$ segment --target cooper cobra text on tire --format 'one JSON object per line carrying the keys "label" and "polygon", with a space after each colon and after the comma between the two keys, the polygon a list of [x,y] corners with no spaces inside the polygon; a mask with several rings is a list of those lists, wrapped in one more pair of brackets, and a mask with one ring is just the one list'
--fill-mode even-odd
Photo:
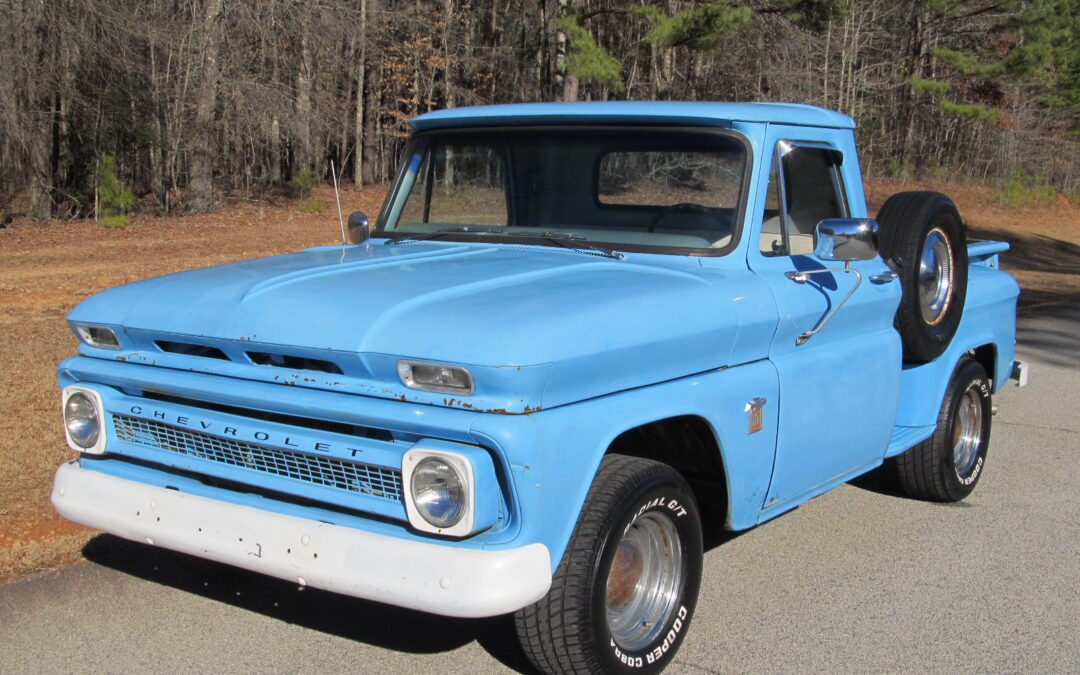
{"label": "cooper cobra text on tire", "polygon": [[908,495],[934,501],[953,502],[962,500],[973,491],[984,470],[991,429],[991,388],[989,379],[983,367],[978,362],[965,357],[958,365],[949,383],[939,412],[936,431],[930,438],[913,447],[897,457],[895,463],[900,486]]}
{"label": "cooper cobra text on tire", "polygon": [[548,596],[515,614],[516,630],[527,657],[544,673],[656,673],[669,664],[686,634],[696,605],[702,570],[702,540],[700,516],[693,493],[680,474],[667,465],[655,461],[619,455],[605,456],[588,494],[573,535],[554,576]]}
{"label": "cooper cobra text on tire", "polygon": [[933,360],[942,354],[956,333],[966,300],[968,259],[965,230],[956,207],[947,196],[934,192],[905,192],[891,196],[881,208],[877,218],[880,228],[880,254],[897,270],[902,286],[902,299],[897,312],[897,326],[901,335],[905,359],[923,362]]}

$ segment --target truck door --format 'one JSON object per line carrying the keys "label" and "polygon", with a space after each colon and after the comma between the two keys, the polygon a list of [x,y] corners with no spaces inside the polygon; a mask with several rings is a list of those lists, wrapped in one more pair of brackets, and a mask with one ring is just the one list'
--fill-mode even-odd
{"label": "truck door", "polygon": [[774,293],[780,316],[769,354],[779,374],[779,425],[773,477],[764,505],[763,520],[881,463],[896,418],[902,358],[901,343],[892,321],[900,298],[899,282],[870,278],[888,271],[881,258],[851,263],[863,275],[857,291],[828,323],[804,344],[797,344],[797,336],[814,327],[855,285],[855,273],[813,274],[803,284],[792,280],[786,273],[844,265],[823,261],[813,255],[815,227],[821,219],[843,217],[866,217],[860,172],[850,131],[769,125],[765,148],[772,156],[761,167],[771,166],[767,182],[762,176],[757,182],[756,214],[752,214],[748,263]]}

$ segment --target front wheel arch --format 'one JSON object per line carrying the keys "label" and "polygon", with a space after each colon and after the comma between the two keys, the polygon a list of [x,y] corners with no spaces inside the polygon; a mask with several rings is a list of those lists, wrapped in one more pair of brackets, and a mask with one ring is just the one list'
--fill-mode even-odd
{"label": "front wheel arch", "polygon": [[683,476],[692,488],[708,525],[717,520],[730,529],[728,517],[730,512],[728,476],[718,435],[706,418],[690,414],[663,418],[627,429],[614,438],[605,451],[605,455],[616,454],[653,460],[669,465]]}
{"label": "front wheel arch", "polygon": [[[689,628],[698,597],[703,565],[703,540],[697,503],[685,480],[668,465],[650,460],[613,454],[603,458],[576,526],[566,554],[559,564],[547,596],[514,614],[516,632],[526,656],[541,672],[598,672],[656,673],[671,663]],[[623,556],[623,543],[633,528],[641,528],[654,520],[669,523],[671,532],[656,540],[679,542],[673,550],[676,563],[669,578],[641,574],[655,567],[650,564],[632,565],[649,551],[662,555],[661,547],[641,546],[641,555]],[[642,606],[628,597],[650,590],[647,578],[661,583],[652,590],[670,589],[659,594],[644,592],[644,596],[664,599],[655,612],[629,616],[630,623],[613,620],[613,609],[625,605],[627,609],[653,607],[651,602]],[[647,623],[640,616],[651,616],[655,622]],[[641,578],[615,580],[628,575]]]}

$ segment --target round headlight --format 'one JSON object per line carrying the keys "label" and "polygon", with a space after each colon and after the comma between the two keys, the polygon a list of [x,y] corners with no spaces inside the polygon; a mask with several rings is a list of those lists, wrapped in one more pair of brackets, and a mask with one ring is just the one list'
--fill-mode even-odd
{"label": "round headlight", "polygon": [[68,398],[64,408],[64,419],[69,438],[78,446],[84,448],[91,448],[97,441],[100,433],[98,412],[93,399],[85,394],[76,392]]}
{"label": "round headlight", "polygon": [[412,473],[411,490],[414,505],[425,521],[438,528],[449,528],[459,522],[465,513],[467,494],[464,481],[455,468],[448,462],[436,457],[429,457],[420,461]]}

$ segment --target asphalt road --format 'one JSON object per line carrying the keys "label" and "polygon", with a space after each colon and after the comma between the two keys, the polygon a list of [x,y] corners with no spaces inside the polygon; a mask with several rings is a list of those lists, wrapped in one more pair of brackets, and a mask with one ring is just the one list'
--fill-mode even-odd
{"label": "asphalt road", "polygon": [[[1032,363],[1031,383],[1026,389],[1007,388],[998,398],[987,470],[976,492],[961,505],[936,505],[900,498],[872,476],[839,488],[766,525],[734,537],[712,533],[699,609],[672,671],[993,671],[1080,672],[1080,474],[1076,464],[1080,433],[1080,307],[1061,315],[1022,322],[1021,354]],[[246,672],[486,672],[526,669],[509,620],[449,620],[341,597],[211,565],[198,568],[191,559],[101,535],[85,549],[87,562],[0,586],[0,672],[141,672],[155,671]]]}

